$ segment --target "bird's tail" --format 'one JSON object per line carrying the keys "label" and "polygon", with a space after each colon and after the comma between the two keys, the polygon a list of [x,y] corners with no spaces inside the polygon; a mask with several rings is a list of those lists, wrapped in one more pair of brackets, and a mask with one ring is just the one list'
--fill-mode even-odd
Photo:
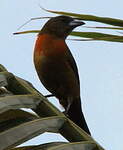
{"label": "bird's tail", "polygon": [[80,98],[78,99],[74,99],[67,113],[68,116],[70,120],[71,120],[81,128],[87,133],[90,135],[91,135],[91,134],[88,127],[84,117],[84,115],[82,111],[81,104],[81,99]]}

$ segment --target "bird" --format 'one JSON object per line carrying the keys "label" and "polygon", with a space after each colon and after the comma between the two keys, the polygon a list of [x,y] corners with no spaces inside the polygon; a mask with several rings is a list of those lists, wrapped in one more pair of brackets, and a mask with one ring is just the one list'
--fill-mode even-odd
{"label": "bird", "polygon": [[35,42],[34,51],[34,65],[38,76],[41,82],[48,91],[58,99],[60,104],[64,107],[65,111],[65,113],[68,117],[71,120],[81,128],[88,134],[91,135],[90,131],[86,122],[84,115],[82,111],[80,93],[80,82],[79,78],[78,69],[74,58],[69,48],[66,43],[66,39],[73,29],[77,27],[85,24],[84,22],[72,17],[61,15],[60,16],[56,16],[49,19],[44,25],[38,34],[37,38]]}

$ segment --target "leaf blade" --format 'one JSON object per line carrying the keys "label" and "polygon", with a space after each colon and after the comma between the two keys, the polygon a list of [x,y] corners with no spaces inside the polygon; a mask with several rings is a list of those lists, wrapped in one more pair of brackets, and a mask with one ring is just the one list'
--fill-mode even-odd
{"label": "leaf blade", "polygon": [[74,36],[87,38],[91,38],[91,40],[102,40],[106,41],[119,42],[123,42],[123,36],[114,35],[110,34],[106,34],[97,32],[72,32],[71,35]]}
{"label": "leaf blade", "polygon": [[73,13],[60,11],[56,11],[44,9],[45,11],[57,14],[65,15],[75,17],[77,17],[83,20],[90,21],[94,21],[103,23],[112,25],[116,26],[120,26],[123,27],[123,20],[114,18],[105,17],[101,17],[92,15],[80,14]]}

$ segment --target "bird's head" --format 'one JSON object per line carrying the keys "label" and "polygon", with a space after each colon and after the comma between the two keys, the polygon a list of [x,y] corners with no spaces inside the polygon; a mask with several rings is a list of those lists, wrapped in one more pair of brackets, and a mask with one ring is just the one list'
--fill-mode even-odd
{"label": "bird's head", "polygon": [[81,21],[68,16],[56,16],[58,17],[53,17],[49,20],[46,23],[41,30],[39,34],[48,33],[46,34],[51,34],[57,37],[61,38],[65,38],[70,34],[73,29],[77,27],[85,24],[85,23]]}

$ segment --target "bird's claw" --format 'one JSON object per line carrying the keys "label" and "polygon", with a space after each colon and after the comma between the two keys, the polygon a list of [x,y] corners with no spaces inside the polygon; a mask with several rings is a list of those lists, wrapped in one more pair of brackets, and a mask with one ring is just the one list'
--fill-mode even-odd
{"label": "bird's claw", "polygon": [[66,117],[70,117],[69,116],[65,110],[63,113]]}

